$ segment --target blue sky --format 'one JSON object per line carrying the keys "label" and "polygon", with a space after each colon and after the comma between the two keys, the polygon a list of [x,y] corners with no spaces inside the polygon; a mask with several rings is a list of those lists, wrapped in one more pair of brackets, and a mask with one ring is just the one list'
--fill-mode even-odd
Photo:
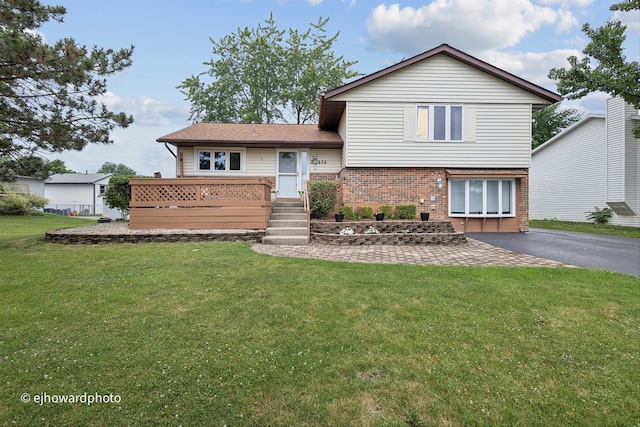
{"label": "blue sky", "polygon": [[[134,115],[135,123],[128,128],[115,130],[112,135],[115,144],[104,145],[91,144],[81,152],[69,152],[46,156],[64,160],[68,167],[79,172],[96,172],[104,162],[123,163],[145,176],[160,171],[163,177],[175,177],[174,159],[157,138],[189,125],[189,103],[176,87],[186,78],[207,70],[203,63],[212,59],[210,38],[217,41],[240,28],[255,28],[272,14],[279,28],[306,30],[322,16],[330,18],[326,28],[329,35],[340,33],[334,47],[335,53],[350,61],[357,61],[354,70],[367,74],[445,43],[537,84],[555,91],[555,83],[546,78],[549,68],[567,66],[566,58],[571,55],[579,55],[588,41],[580,29],[585,22],[598,27],[613,16],[621,19],[628,27],[624,53],[628,60],[638,60],[640,48],[640,16],[638,11],[620,14],[609,12],[610,1],[598,0],[435,0],[387,2],[379,0],[47,0],[43,3],[65,6],[67,13],[63,23],[49,22],[40,29],[49,44],[69,36],[82,45],[116,49],[134,45],[133,66],[108,80],[108,92],[102,101],[113,109]],[[605,94],[594,94],[577,101],[565,101],[565,105],[577,109],[583,114],[604,112]]]}

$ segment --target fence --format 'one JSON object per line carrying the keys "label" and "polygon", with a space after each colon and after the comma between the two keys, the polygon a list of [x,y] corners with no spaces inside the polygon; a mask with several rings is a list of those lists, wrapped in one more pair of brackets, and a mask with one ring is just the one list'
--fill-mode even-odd
{"label": "fence", "polygon": [[136,229],[166,228],[173,229],[265,229],[271,212],[271,186],[265,178],[203,178],[149,179],[133,178],[129,181],[131,188],[130,217],[129,228]]}

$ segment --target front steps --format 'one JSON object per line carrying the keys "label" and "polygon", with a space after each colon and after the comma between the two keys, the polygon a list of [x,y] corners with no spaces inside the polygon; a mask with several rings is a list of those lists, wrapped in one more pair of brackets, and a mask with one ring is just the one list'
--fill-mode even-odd
{"label": "front steps", "polygon": [[273,204],[271,216],[263,238],[262,243],[266,244],[281,245],[307,245],[309,242],[309,215],[305,210],[302,202],[278,201]]}

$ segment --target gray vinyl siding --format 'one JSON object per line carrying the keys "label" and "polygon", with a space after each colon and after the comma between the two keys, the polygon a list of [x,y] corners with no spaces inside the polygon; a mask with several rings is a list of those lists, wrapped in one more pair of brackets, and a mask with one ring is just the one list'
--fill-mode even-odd
{"label": "gray vinyl siding", "polygon": [[431,103],[435,102],[454,103],[490,103],[494,102],[514,104],[548,104],[549,102],[533,94],[504,81],[476,68],[444,55],[438,55],[420,62],[348,91],[330,98],[331,101],[399,101],[413,103]]}
{"label": "gray vinyl siding", "polygon": [[405,116],[415,110],[416,104],[401,102],[352,102],[348,103],[346,114],[348,137],[343,155],[345,166],[350,167],[457,167],[480,168],[528,168],[530,163],[531,119],[531,107],[527,104],[464,104],[464,142],[438,142],[416,141],[414,137],[405,138],[406,131],[412,127],[405,124]]}
{"label": "gray vinyl siding", "polygon": [[275,177],[276,173],[276,150],[273,148],[252,148],[246,150],[246,161],[245,165],[246,169],[246,176],[265,177]]}
{"label": "gray vinyl siding", "polygon": [[[339,132],[345,142],[343,161],[344,167],[457,167],[480,168],[526,168],[530,166],[531,104],[549,104],[546,100],[475,68],[445,55],[438,55],[332,97],[330,101],[346,101],[347,106],[340,125]],[[463,115],[464,142],[416,142],[414,137],[408,138],[407,133],[412,128],[405,119],[418,104],[464,105],[465,109]]]}
{"label": "gray vinyl siding", "polygon": [[588,117],[565,134],[561,134],[534,151],[529,176],[529,214],[531,219],[555,219],[568,221],[587,222],[586,213],[593,211],[595,206],[602,208],[606,207],[605,203],[606,171],[603,165],[606,149],[605,139],[606,135],[604,117]]}
{"label": "gray vinyl siding", "polygon": [[621,100],[612,98],[607,101],[607,123],[606,127],[607,131],[607,143],[606,162],[607,176],[606,201],[624,201],[624,195],[625,157],[625,151],[624,147],[625,143],[625,127],[624,104]]}

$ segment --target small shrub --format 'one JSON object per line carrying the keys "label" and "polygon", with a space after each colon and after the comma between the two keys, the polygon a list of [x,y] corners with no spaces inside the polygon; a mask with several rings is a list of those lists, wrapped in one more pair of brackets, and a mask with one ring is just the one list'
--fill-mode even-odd
{"label": "small shrub", "polygon": [[129,204],[131,200],[131,188],[129,184],[129,179],[135,177],[131,175],[115,175],[110,178],[108,187],[105,193],[105,202],[109,207],[117,209],[123,219],[127,219],[129,214]]}
{"label": "small shrub", "polygon": [[336,202],[337,194],[337,184],[332,181],[309,181],[309,199],[311,214],[313,217],[326,218],[329,212],[333,210]]}
{"label": "small shrub", "polygon": [[373,208],[370,206],[360,206],[357,212],[359,217],[362,218],[373,218]]}
{"label": "small shrub", "polygon": [[378,210],[378,213],[383,213],[385,217],[386,218],[390,219],[393,218],[393,210],[392,206],[388,205],[381,205]]}
{"label": "small shrub", "polygon": [[0,215],[28,215],[32,209],[38,208],[42,208],[47,204],[48,200],[45,198],[36,194],[28,193],[20,194],[13,192],[6,192],[0,196]]}
{"label": "small shrub", "polygon": [[385,217],[389,219],[394,218],[394,211],[392,206],[388,205],[380,205],[378,208],[377,213],[383,213]]}
{"label": "small shrub", "polygon": [[611,208],[607,207],[600,209],[598,207],[594,207],[595,211],[591,212],[588,212],[587,218],[592,221],[596,224],[607,224],[612,216],[613,216],[613,212]]}
{"label": "small shrub", "polygon": [[358,215],[354,212],[353,208],[349,206],[341,206],[339,212],[343,214],[344,215],[344,219],[349,220],[356,220],[358,219]]}
{"label": "small shrub", "polygon": [[415,219],[416,217],[416,205],[412,204],[408,204],[406,205],[397,205],[396,207],[396,211],[399,219]]}

